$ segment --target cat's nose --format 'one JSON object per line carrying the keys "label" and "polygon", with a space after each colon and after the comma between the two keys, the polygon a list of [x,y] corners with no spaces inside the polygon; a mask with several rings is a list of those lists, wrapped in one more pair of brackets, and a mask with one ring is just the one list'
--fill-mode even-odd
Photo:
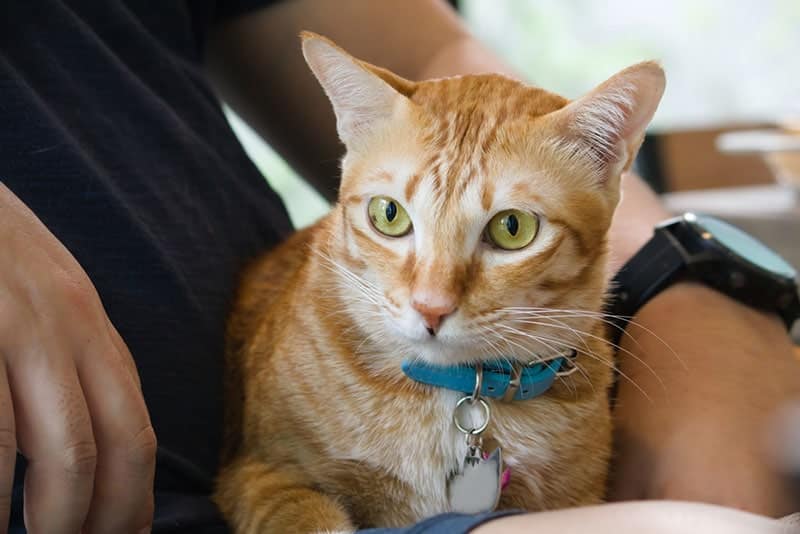
{"label": "cat's nose", "polygon": [[429,334],[434,335],[439,331],[441,324],[445,317],[451,314],[455,311],[457,304],[455,299],[442,296],[433,297],[421,298],[414,297],[412,300],[412,306],[422,317]]}

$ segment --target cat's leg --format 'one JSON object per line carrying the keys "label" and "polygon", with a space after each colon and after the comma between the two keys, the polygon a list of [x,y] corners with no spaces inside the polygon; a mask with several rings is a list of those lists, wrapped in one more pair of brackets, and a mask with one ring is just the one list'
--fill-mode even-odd
{"label": "cat's leg", "polygon": [[330,497],[313,489],[301,473],[289,469],[270,466],[258,460],[249,458],[239,458],[221,470],[214,499],[236,534],[283,534],[291,532],[300,534],[343,533],[355,531],[343,507]]}

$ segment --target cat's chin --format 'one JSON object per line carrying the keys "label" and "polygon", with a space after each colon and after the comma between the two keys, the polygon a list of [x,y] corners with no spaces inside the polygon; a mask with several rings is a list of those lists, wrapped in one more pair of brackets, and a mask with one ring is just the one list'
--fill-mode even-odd
{"label": "cat's chin", "polygon": [[447,366],[463,364],[469,364],[484,360],[491,359],[490,355],[476,350],[475,344],[467,344],[447,342],[443,342],[435,337],[428,340],[416,344],[415,348],[416,356],[427,363],[438,366]]}
{"label": "cat's chin", "polygon": [[464,335],[463,330],[450,326],[436,336],[431,336],[420,320],[410,320],[406,323],[387,321],[385,332],[394,337],[409,351],[403,355],[404,359],[410,356],[432,365],[446,366],[475,363],[493,358],[489,347],[484,346],[478,339],[473,339],[468,335]]}

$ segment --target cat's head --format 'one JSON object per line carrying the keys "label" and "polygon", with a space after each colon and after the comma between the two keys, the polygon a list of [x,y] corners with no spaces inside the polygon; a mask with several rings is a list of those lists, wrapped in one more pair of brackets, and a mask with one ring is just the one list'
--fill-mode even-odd
{"label": "cat's head", "polygon": [[323,37],[304,32],[302,51],[333,105],[339,135],[346,147],[336,219],[338,225],[333,256],[340,283],[353,294],[342,302],[370,339],[395,350],[399,357],[416,356],[433,363],[449,364],[501,357],[530,361],[579,343],[568,329],[588,329],[587,311],[600,311],[606,280],[606,234],[619,199],[620,177],[630,166],[664,89],[664,73],[655,62],[639,63],[620,72],[575,102],[499,75],[477,75],[413,82],[354,58]]}

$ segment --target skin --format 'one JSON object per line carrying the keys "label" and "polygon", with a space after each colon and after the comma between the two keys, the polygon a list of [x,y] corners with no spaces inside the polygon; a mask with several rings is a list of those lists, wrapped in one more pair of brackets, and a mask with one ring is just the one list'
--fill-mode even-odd
{"label": "skin", "polygon": [[25,481],[25,523],[30,532],[64,533],[85,532],[137,532],[150,525],[153,507],[152,493],[156,443],[131,354],[106,315],[96,291],[78,263],[34,215],[4,185],[0,184],[0,250],[0,331],[0,526],[8,524],[16,450],[29,460]]}
{"label": "skin", "polygon": [[513,516],[489,522],[472,530],[476,534],[494,534],[551,533],[568,534],[589,532],[593,534],[637,534],[644,532],[651,534],[667,534],[693,532],[701,532],[705,534],[790,534],[794,532],[786,524],[760,516],[723,507],[702,504],[670,501],[654,502],[629,502],[545,512],[533,515]]}
{"label": "skin", "polygon": [[[152,515],[152,486],[156,443],[130,353],[104,312],[99,297],[82,268],[39,220],[6,187],[0,186],[0,362],[0,526],[7,523],[16,449],[31,460],[25,483],[27,525],[31,532],[135,532],[148,529]],[[683,360],[697,365],[688,373],[669,363],[673,357],[660,343],[623,341],[623,346],[658,369],[670,397],[651,394],[658,389],[643,372],[636,376],[654,400],[644,403],[630,384],[621,383],[618,422],[626,431],[617,444],[626,453],[619,459],[615,495],[642,498],[695,498],[773,515],[785,512],[788,499],[780,480],[763,459],[760,432],[765,416],[800,391],[800,365],[792,359],[788,339],[777,318],[756,312],[702,288],[683,285],[657,296],[635,319],[680,351]],[[333,199],[340,151],[328,102],[302,61],[297,34],[304,29],[325,34],[356,55],[414,80],[470,72],[509,72],[508,68],[471,38],[447,5],[437,0],[409,0],[386,2],[294,0],[239,18],[219,29],[208,42],[209,68],[222,95],[327,197]],[[656,198],[632,175],[623,181],[624,199],[611,230],[612,251],[620,264],[647,239],[653,224],[666,216]],[[535,519],[527,516],[495,522],[500,525],[531,525]],[[711,431],[698,435],[693,430],[706,427],[736,429],[734,436]],[[623,371],[636,373],[634,358],[620,358]],[[573,523],[550,523],[557,533]],[[618,519],[619,509],[596,513]],[[750,378],[746,384],[735,380],[745,370]],[[708,391],[708,375],[713,372],[715,387]],[[645,457],[649,470],[637,469]],[[680,409],[671,402],[680,395]],[[760,413],[751,408],[756,398]],[[770,366],[761,364],[768,353]]]}

